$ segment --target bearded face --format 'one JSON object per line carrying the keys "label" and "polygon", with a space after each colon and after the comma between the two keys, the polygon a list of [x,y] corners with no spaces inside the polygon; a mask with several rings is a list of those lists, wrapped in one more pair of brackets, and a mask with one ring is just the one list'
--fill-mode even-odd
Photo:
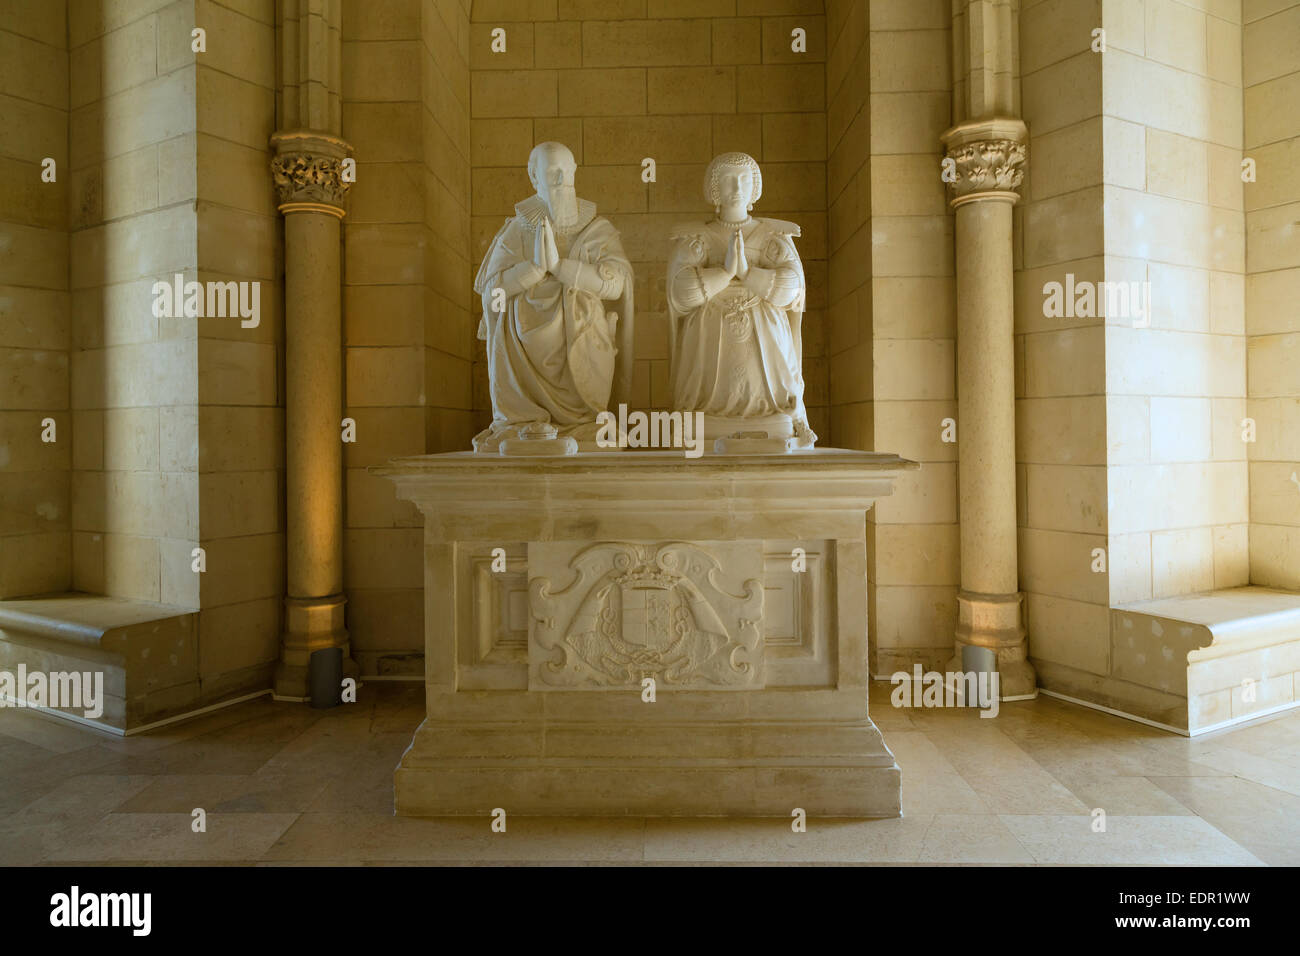
{"label": "bearded face", "polygon": [[577,199],[575,185],[571,184],[552,185],[548,190],[547,195],[543,197],[547,203],[553,222],[558,226],[566,226],[575,223],[578,217]]}
{"label": "bearded face", "polygon": [[533,177],[538,196],[546,203],[555,225],[562,227],[576,222],[578,215],[577,197],[574,182],[576,164],[571,152],[560,145],[558,148],[547,149],[537,156]]}

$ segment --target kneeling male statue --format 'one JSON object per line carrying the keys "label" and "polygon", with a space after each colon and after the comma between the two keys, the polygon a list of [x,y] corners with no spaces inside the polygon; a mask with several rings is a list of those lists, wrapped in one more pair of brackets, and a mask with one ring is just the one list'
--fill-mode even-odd
{"label": "kneeling male statue", "polygon": [[527,453],[528,439],[550,439],[573,452],[579,442],[594,442],[597,414],[629,398],[632,377],[633,275],[618,233],[607,219],[597,215],[595,203],[577,198],[574,183],[576,164],[571,151],[560,142],[538,144],[529,156],[528,174],[537,193],[515,205],[516,213],[498,230],[473,285],[483,304],[478,336],[486,342],[493,423],[473,439],[475,451]]}

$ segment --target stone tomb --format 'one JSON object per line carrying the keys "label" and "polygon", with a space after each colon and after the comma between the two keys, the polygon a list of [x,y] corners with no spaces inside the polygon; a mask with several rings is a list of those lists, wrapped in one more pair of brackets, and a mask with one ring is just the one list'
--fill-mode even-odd
{"label": "stone tomb", "polygon": [[496,808],[524,815],[740,815],[789,817],[796,807],[821,816],[888,817],[900,814],[900,771],[867,712],[866,512],[914,462],[879,453],[820,448],[787,454],[685,458],[678,452],[606,452],[549,458],[517,458],[464,452],[399,459],[373,471],[396,482],[398,496],[415,502],[425,517],[425,624],[427,715],[396,772],[396,812],[409,815],[489,814]]}

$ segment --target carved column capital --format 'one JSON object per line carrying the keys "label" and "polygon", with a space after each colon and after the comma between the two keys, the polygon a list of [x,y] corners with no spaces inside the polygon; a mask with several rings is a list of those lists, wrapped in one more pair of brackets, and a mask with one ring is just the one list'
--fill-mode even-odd
{"label": "carved column capital", "polygon": [[948,183],[950,206],[956,207],[966,202],[987,199],[1015,202],[1019,199],[1018,189],[1022,182],[1027,158],[1027,129],[1021,120],[1009,118],[995,118],[964,123],[947,131],[942,138],[947,158],[953,161],[949,168],[956,178]]}
{"label": "carved column capital", "polygon": [[343,160],[349,158],[352,150],[350,144],[338,137],[314,131],[294,130],[277,132],[270,141],[275,153],[271,164],[273,181],[277,192],[280,212],[309,211],[325,212],[342,218],[346,214],[345,201],[352,179],[344,177]]}

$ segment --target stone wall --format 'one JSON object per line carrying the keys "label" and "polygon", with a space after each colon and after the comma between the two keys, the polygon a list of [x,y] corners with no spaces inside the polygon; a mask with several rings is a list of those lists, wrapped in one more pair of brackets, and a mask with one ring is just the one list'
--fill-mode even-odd
{"label": "stone wall", "polygon": [[368,475],[364,468],[403,455],[468,450],[474,430],[470,386],[476,315],[471,313],[469,234],[469,25],[467,0],[387,0],[369,5],[345,4],[343,56],[343,136],[353,144],[358,170],[345,223],[344,304],[347,414],[357,422],[357,441],[346,445],[345,584],[353,652],[363,675],[421,674],[424,642],[422,523],[414,507],[397,502],[391,482]]}
{"label": "stone wall", "polygon": [[257,326],[244,328],[240,319],[213,317],[190,320],[185,333],[196,337],[198,394],[194,428],[199,438],[197,459],[185,459],[198,472],[199,542],[205,550],[208,570],[199,576],[192,572],[189,547],[165,555],[164,572],[176,578],[177,603],[200,607],[200,677],[206,699],[234,689],[266,687],[279,652],[284,586],[284,337],[282,224],[268,180],[267,142],[276,128],[276,0],[199,0],[184,34],[197,25],[207,30],[207,51],[196,55],[183,48],[196,65],[196,130],[178,145],[186,157],[176,170],[194,169],[198,277],[202,282],[257,281],[261,314]]}
{"label": "stone wall", "polygon": [[[871,127],[870,65],[871,41],[868,4],[845,0],[827,2],[827,19],[830,42],[826,67],[827,103],[828,297],[826,348],[829,368],[830,434],[820,436],[825,445],[872,450],[874,446],[872,310]],[[872,674],[880,671],[874,666],[877,641],[875,535],[875,510],[868,514],[868,627]],[[915,480],[910,474],[903,481]]]}
{"label": "stone wall", "polygon": [[1049,282],[1099,282],[1107,278],[1102,211],[1104,184],[1103,144],[1110,121],[1102,116],[1102,55],[1089,49],[1091,31],[1102,24],[1102,3],[1047,1],[1024,4],[1020,21],[1021,103],[1030,136],[1026,177],[1015,213],[1019,236],[1016,248],[1016,299],[1018,556],[1032,658],[1100,673],[1108,672],[1109,598],[1106,573],[1092,571],[1094,548],[1107,549],[1105,319],[1097,315],[1047,316],[1043,288]]}
{"label": "stone wall", "polygon": [[[665,273],[674,223],[712,217],[703,193],[704,168],[713,156],[733,149],[748,152],[762,165],[764,193],[753,214],[799,222],[803,237],[796,242],[805,266],[810,298],[803,322],[805,397],[812,428],[829,443],[828,384],[823,331],[827,284],[825,55],[826,21],[821,0],[560,0],[478,0],[473,5],[470,40],[472,207],[471,269],[476,269],[493,236],[518,201],[532,193],[525,166],[535,143],[555,139],[571,147],[578,162],[576,188],[619,228],[636,275],[634,407],[670,409]],[[475,341],[476,403],[480,424],[491,419],[481,344]],[[791,51],[791,30],[806,29],[807,53]],[[506,30],[506,52],[491,52],[491,30]],[[656,161],[656,182],[642,182],[642,159]]]}
{"label": "stone wall", "polygon": [[1246,446],[1240,435],[1246,392],[1244,305],[1244,222],[1240,170],[1242,139],[1240,2],[1218,3],[1209,13],[1169,0],[1148,0],[1143,5],[1107,7],[1108,52],[1103,55],[1102,110],[1110,121],[1103,147],[1108,171],[1104,211],[1108,281],[1147,281],[1151,290],[1150,328],[1135,328],[1133,320],[1110,318],[1106,325],[1106,349],[1090,365],[1104,362],[1110,447],[1107,470],[1111,603],[1166,597],[1248,583]]}
{"label": "stone wall", "polygon": [[[869,97],[870,183],[860,190],[859,203],[869,202],[870,231],[849,241],[842,251],[849,274],[870,275],[870,285],[859,293],[859,315],[869,316],[857,346],[832,366],[832,387],[842,398],[853,398],[859,379],[869,380],[872,400],[871,448],[892,451],[922,463],[922,469],[900,480],[893,496],[881,500],[869,515],[868,553],[872,555],[870,621],[874,649],[873,674],[885,676],[918,662],[927,668],[943,664],[951,656],[956,622],[956,594],[960,579],[957,515],[957,443],[943,441],[944,419],[957,419],[955,361],[954,222],[940,174],[941,137],[952,119],[951,8],[944,0],[875,0],[870,4]],[[869,377],[857,370],[869,362]]]}
{"label": "stone wall", "polygon": [[[283,590],[283,345],[280,225],[267,175],[267,142],[275,127],[276,50],[273,0],[237,3],[201,1],[127,7],[105,3],[83,8],[71,24],[71,187],[74,447],[73,588],[200,610],[199,676],[205,700],[268,684],[278,651]],[[187,281],[258,284],[258,324],[246,328],[240,315],[154,315],[153,282],[172,282],[177,272]],[[192,30],[204,28],[206,50],[192,51]],[[205,571],[195,573],[193,548],[204,548]]]}
{"label": "stone wall", "polygon": [[[1246,413],[1245,235],[1240,164],[1242,153],[1241,8],[1235,0],[1201,9],[1167,0],[1112,4],[1045,1],[1026,4],[1020,22],[1024,116],[1031,133],[1017,289],[1018,459],[1021,463],[1021,564],[1031,648],[1043,686],[1088,697],[1113,670],[1109,606],[1248,584],[1247,471],[1240,424]],[[1047,312],[1047,282],[1094,284],[1094,304],[1063,315]],[[1149,309],[1108,307],[1103,283],[1149,291]],[[1105,52],[1089,48],[1096,27],[1105,29]]]}
{"label": "stone wall", "polygon": [[1294,589],[1300,588],[1300,488],[1291,477],[1300,475],[1300,237],[1295,225],[1300,216],[1300,3],[1271,0],[1248,0],[1243,4],[1244,153],[1256,161],[1256,182],[1245,184],[1246,254],[1247,414],[1256,420],[1258,437],[1248,448],[1250,476],[1250,571],[1252,583]]}
{"label": "stone wall", "polygon": [[185,281],[196,280],[198,225],[195,204],[196,69],[190,43],[194,4],[139,6],[86,4],[70,21],[70,225],[71,231],[73,461],[73,586],[76,590],[196,607],[198,578],[190,569],[190,555],[199,538],[199,480],[197,426],[199,368],[197,320],[154,316],[152,284],[182,274]]}
{"label": "stone wall", "polygon": [[829,336],[832,444],[841,447],[890,450],[923,463],[868,515],[868,539],[872,673],[884,676],[919,662],[928,668],[945,662],[952,652],[960,567],[956,515],[956,444],[942,440],[944,418],[956,418],[953,224],[940,174],[941,135],[951,122],[951,9],[944,0],[829,3],[832,43],[827,70],[828,99],[830,285]]}
{"label": "stone wall", "polygon": [[870,39],[868,5],[843,0],[830,0],[826,7],[830,40],[826,68],[827,100],[828,297],[826,348],[831,376],[830,434],[823,436],[823,443],[840,447],[868,449],[873,448],[871,308],[871,156]]}
{"label": "stone wall", "polygon": [[[68,37],[64,2],[6,2],[0,9],[0,161],[0,503],[0,597],[67,589],[71,576],[70,511],[70,469],[72,458],[72,417],[70,413],[69,354],[72,339],[68,271],[67,198],[68,166]],[[55,160],[55,182],[42,182],[42,159]],[[55,420],[55,442],[42,441],[43,419]]]}

